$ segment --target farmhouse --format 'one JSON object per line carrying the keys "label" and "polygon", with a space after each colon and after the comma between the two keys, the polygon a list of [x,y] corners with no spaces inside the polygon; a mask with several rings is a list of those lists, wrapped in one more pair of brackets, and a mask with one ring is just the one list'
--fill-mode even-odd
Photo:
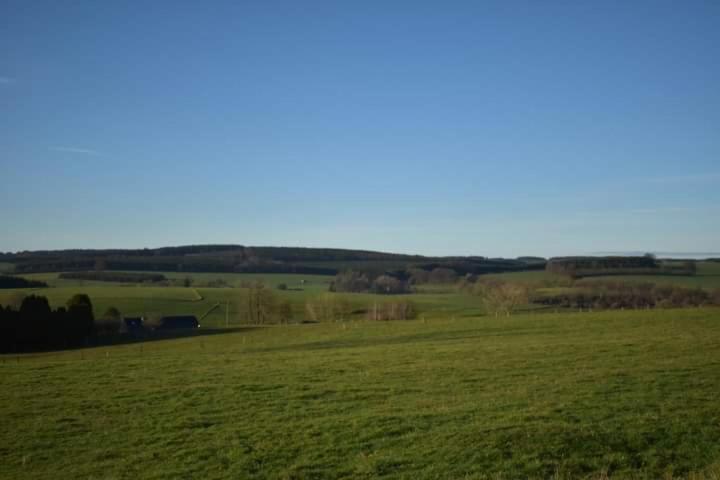
{"label": "farmhouse", "polygon": [[144,321],[143,317],[123,317],[123,323],[124,329],[129,333],[137,333],[144,330]]}
{"label": "farmhouse", "polygon": [[197,328],[200,326],[197,318],[193,315],[181,315],[177,316],[168,316],[162,317],[159,324],[156,329],[160,330],[177,329],[184,329]]}

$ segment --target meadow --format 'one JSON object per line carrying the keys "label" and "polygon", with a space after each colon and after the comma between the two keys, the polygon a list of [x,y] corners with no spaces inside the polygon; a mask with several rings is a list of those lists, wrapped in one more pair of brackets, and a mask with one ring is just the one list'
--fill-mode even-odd
{"label": "meadow", "polygon": [[[89,294],[97,316],[113,305],[126,315],[193,314],[203,318],[201,329],[190,336],[58,352],[0,356],[0,478],[448,478],[720,478],[720,307],[571,313],[527,306],[511,317],[486,316],[480,299],[449,285],[420,285],[416,294],[386,297],[368,294],[327,294],[332,277],[308,275],[206,274],[163,273],[172,281],[192,277],[192,286],[160,286],[59,279],[57,273],[24,275],[48,283],[49,287],[21,291],[47,296],[53,306],[60,306],[76,292]],[[288,325],[249,326],[242,309],[246,283],[261,280],[292,305],[296,323]],[[343,297],[358,311],[344,322],[302,324],[305,303],[323,295]],[[359,310],[397,297],[410,299],[421,313],[414,321],[371,322]],[[552,289],[572,288],[567,277],[537,271],[492,275],[504,280]],[[697,277],[652,277],[681,283],[690,278],[711,289],[719,271],[704,266]],[[10,303],[20,290],[0,290],[0,303]],[[222,278],[226,287],[203,286]]]}
{"label": "meadow", "polygon": [[[275,292],[278,298],[288,300],[292,306],[294,321],[305,320],[305,304],[327,293],[332,276],[287,274],[238,274],[161,272],[169,279],[180,280],[191,278],[194,284],[190,287],[170,286],[155,286],[151,284],[129,284],[57,278],[59,273],[27,274],[22,277],[47,282],[49,288],[0,290],[0,304],[10,304],[15,296],[32,294],[46,296],[53,307],[62,306],[74,293],[87,293],[92,300],[96,317],[100,316],[110,307],[116,307],[126,316],[141,316],[187,314],[203,317],[202,324],[209,327],[239,326],[248,323],[244,310],[246,291],[241,285],[260,280]],[[451,285],[437,286],[429,285],[420,287],[418,294],[392,296],[388,297],[369,294],[332,294],[343,299],[356,311],[364,310],[376,302],[386,302],[400,298],[410,300],[422,314],[432,317],[472,316],[484,313],[481,300],[476,297],[460,292]],[[206,287],[200,286],[219,279],[227,283],[228,287]],[[276,288],[283,283],[288,287],[285,291]],[[355,317],[365,316],[359,312]]]}
{"label": "meadow", "polygon": [[[61,306],[75,293],[87,293],[92,300],[96,317],[100,317],[110,307],[118,308],[125,316],[152,316],[191,314],[200,318],[204,327],[237,327],[248,323],[244,305],[247,290],[241,287],[252,282],[261,281],[275,292],[278,298],[290,301],[294,322],[306,320],[305,304],[326,294],[333,277],[325,275],[223,273],[160,272],[172,281],[180,282],[188,278],[192,280],[191,287],[106,282],[59,278],[59,273],[24,274],[25,278],[45,281],[49,288],[0,290],[0,304],[9,304],[20,295],[33,294],[47,296],[53,308]],[[331,294],[345,300],[356,313],[350,316],[358,320],[365,316],[362,312],[374,304],[400,299],[411,301],[422,318],[474,317],[486,313],[481,299],[462,291],[452,284],[437,285],[426,284],[416,286],[416,293],[409,295],[394,295],[389,297],[358,293]],[[720,288],[720,263],[699,262],[697,276],[667,275],[620,275],[591,277],[573,281],[566,276],[544,271],[533,271],[493,274],[483,276],[526,285],[542,294],[550,295],[595,281],[614,280],[625,282],[638,282],[667,283],[685,287]],[[543,306],[530,304],[522,307],[523,311],[543,310]],[[212,282],[223,281],[225,287],[210,287]],[[276,289],[281,284],[287,285],[287,290]]]}
{"label": "meadow", "polygon": [[[203,320],[203,325],[212,327],[227,326],[237,326],[246,322],[242,310],[244,291],[239,285],[249,282],[262,281],[279,295],[290,300],[298,319],[302,316],[306,300],[327,291],[331,276],[270,274],[239,274],[201,273],[183,274],[171,272],[162,272],[167,278],[177,280],[191,278],[195,284],[202,285],[215,280],[223,280],[229,286],[218,288],[205,287],[157,286],[150,284],[133,284],[57,278],[59,273],[50,273],[22,275],[26,278],[45,281],[49,288],[0,290],[0,304],[10,304],[15,296],[32,294],[46,296],[53,307],[62,306],[74,293],[87,293],[92,300],[96,317],[100,316],[110,307],[116,307],[126,316],[143,316],[185,314],[195,315],[199,318],[210,312]],[[276,290],[279,284],[286,284],[289,289],[284,291]]]}
{"label": "meadow", "polygon": [[720,309],[702,309],[518,315],[507,317],[465,317],[397,322],[352,322],[239,328],[220,334],[61,352],[0,357],[0,478],[449,478],[668,478],[718,478],[720,463]]}

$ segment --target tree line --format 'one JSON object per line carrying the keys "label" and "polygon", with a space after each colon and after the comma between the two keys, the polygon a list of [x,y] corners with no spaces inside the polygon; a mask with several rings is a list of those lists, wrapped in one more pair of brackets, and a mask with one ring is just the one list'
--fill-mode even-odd
{"label": "tree line", "polygon": [[44,288],[49,287],[47,283],[42,281],[32,280],[27,279],[20,277],[9,275],[0,275],[0,289],[32,288]]}
{"label": "tree line", "polygon": [[329,286],[329,291],[334,292],[359,293],[396,294],[402,294],[411,293],[412,291],[409,281],[405,278],[400,278],[386,274],[371,278],[368,274],[357,271],[350,270],[337,274]]}
{"label": "tree line", "polygon": [[660,261],[650,254],[642,256],[630,256],[626,257],[620,256],[596,257],[563,257],[553,258],[548,261],[545,268],[548,272],[567,275],[572,278],[579,278],[592,276],[628,274],[677,275],[695,275],[697,271],[696,262],[692,260],[682,261]]}
{"label": "tree line", "polygon": [[135,283],[154,282],[161,282],[167,280],[163,274],[153,273],[127,272],[101,271],[80,271],[78,272],[67,272],[59,274],[59,278],[64,279],[69,279],[109,282]]}
{"label": "tree line", "polygon": [[546,265],[546,270],[549,272],[568,275],[574,278],[592,275],[616,273],[654,273],[659,267],[659,262],[651,255],[643,256],[616,256],[594,257],[561,257],[551,258]]}
{"label": "tree line", "polygon": [[597,281],[592,283],[587,282],[574,290],[556,294],[537,297],[534,302],[540,304],[583,309],[623,309],[696,307],[714,305],[720,305],[720,289],[710,291],[699,288],[692,288],[670,285],[658,285],[650,283],[639,283],[608,281]]}
{"label": "tree line", "polygon": [[64,306],[53,310],[45,296],[30,295],[24,298],[17,309],[12,306],[0,307],[0,351],[7,352],[17,352],[83,346],[96,332],[96,328],[91,299],[86,294],[77,294],[70,298]]}

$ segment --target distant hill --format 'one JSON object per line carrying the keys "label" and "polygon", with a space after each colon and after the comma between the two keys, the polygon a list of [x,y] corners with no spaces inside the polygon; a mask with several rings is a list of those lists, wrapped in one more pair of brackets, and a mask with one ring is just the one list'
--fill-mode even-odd
{"label": "distant hill", "polygon": [[545,269],[545,260],[538,257],[521,257],[517,259],[488,258],[480,256],[433,257],[360,250],[324,248],[247,246],[229,245],[195,245],[157,248],[153,249],[85,249],[28,251],[0,254],[0,262],[11,264],[14,273],[25,273],[102,270],[217,272],[329,274],[333,275],[342,270],[352,269],[372,273],[379,273],[417,268],[429,270],[440,267],[454,269],[459,275]]}

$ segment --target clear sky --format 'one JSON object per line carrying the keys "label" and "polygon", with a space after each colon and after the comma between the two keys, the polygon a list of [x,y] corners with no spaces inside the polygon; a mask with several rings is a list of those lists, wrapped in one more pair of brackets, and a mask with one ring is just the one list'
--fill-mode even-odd
{"label": "clear sky", "polygon": [[205,243],[344,247],[430,254],[470,254],[494,256],[549,255],[612,251],[716,252],[720,250],[720,1],[382,1],[130,2],[1,0],[0,9],[0,251],[47,248],[144,247]]}

